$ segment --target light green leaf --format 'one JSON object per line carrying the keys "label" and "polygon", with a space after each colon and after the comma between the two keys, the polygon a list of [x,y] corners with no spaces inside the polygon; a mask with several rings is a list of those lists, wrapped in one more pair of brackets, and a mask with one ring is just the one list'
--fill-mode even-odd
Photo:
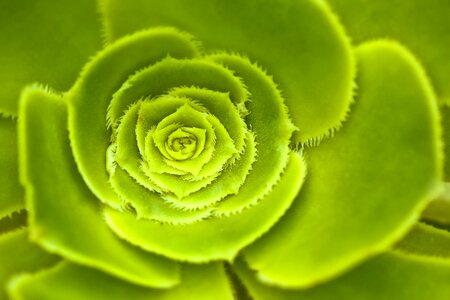
{"label": "light green leaf", "polygon": [[[202,106],[184,97],[166,95],[144,101],[140,109],[138,118],[133,124],[137,142],[137,147],[135,142],[131,145],[126,145],[127,148],[137,149],[131,152],[132,156],[143,156],[148,160],[152,161],[154,165],[159,162],[161,166],[167,173],[179,175],[185,175],[186,172],[170,166],[166,162],[170,156],[165,148],[164,132],[168,135],[173,131],[184,126],[179,123],[170,124],[169,119],[165,120],[168,116],[174,114],[182,105],[187,105],[198,111],[198,114],[202,115],[203,123],[207,128],[201,130],[206,130],[204,135],[208,141],[203,140],[201,150],[194,154],[194,159],[201,155],[205,161],[209,160],[214,150],[214,131],[201,112],[207,112]],[[155,155],[153,161],[148,157],[147,152],[151,149],[146,149],[146,139],[150,139],[147,142],[151,143],[151,147],[155,148],[157,155]],[[161,130],[155,130],[163,124],[161,122],[166,123],[167,126]],[[157,141],[159,136],[162,139],[158,142],[164,145],[158,145]],[[136,163],[136,159],[133,160],[129,158],[130,163]],[[156,136],[151,135],[154,131]],[[155,169],[155,165],[151,168]],[[198,123],[198,120],[194,122]],[[204,152],[205,147],[207,148]],[[139,157],[137,160],[140,161]],[[192,122],[192,120],[187,121]]]}
{"label": "light green leaf", "polygon": [[[273,185],[279,178],[279,174],[285,166],[288,157],[290,137],[295,129],[290,119],[284,100],[272,79],[256,65],[251,63],[248,59],[235,55],[221,53],[209,56],[204,59],[179,60],[171,58],[165,59],[137,73],[131,77],[119,92],[115,94],[110,107],[109,114],[112,125],[118,120],[119,111],[123,110],[134,101],[145,98],[149,95],[159,95],[177,86],[195,86],[225,93],[228,92],[231,100],[236,106],[243,105],[248,99],[250,90],[252,101],[248,102],[249,114],[246,119],[248,125],[255,133],[256,144],[258,159],[254,163],[244,184],[237,195],[222,202],[216,210],[218,216],[238,212],[244,208],[253,205],[263,196],[269,192]],[[159,174],[154,173],[148,177],[165,191],[179,185],[183,188],[182,184],[177,184],[177,178],[169,174]],[[191,191],[199,190],[207,185],[211,180],[200,182],[189,182]],[[148,116],[155,113],[154,100],[142,103],[142,109],[148,108]],[[138,140],[142,140],[139,136],[146,132],[141,128],[138,133]],[[152,121],[145,125],[140,121],[139,126],[148,128]],[[167,105],[160,113],[169,113]],[[159,153],[155,145],[151,153]],[[235,192],[229,186],[226,193]],[[147,143],[148,149],[155,143]],[[223,172],[233,172],[232,168]],[[183,208],[183,204],[177,205],[174,200],[175,205]]]}
{"label": "light green leaf", "polygon": [[332,8],[336,11],[355,43],[360,43],[370,39],[385,38],[395,39],[410,49],[420,60],[426,68],[433,83],[438,96],[450,101],[450,55],[450,31],[448,25],[448,20],[450,13],[450,3],[446,0],[409,1],[397,0],[379,0],[375,1],[359,0],[327,0]]}
{"label": "light green leaf", "polygon": [[86,186],[78,172],[71,153],[67,129],[67,116],[66,103],[58,96],[31,86],[23,94],[20,105],[19,139],[21,152],[20,156],[22,180],[27,190],[26,201],[30,216],[29,221],[31,238],[51,253],[57,253],[73,261],[102,270],[121,278],[144,286],[157,287],[171,287],[178,283],[178,272],[177,263],[141,250],[122,241],[113,234],[106,225],[100,213],[101,208],[98,201]]}
{"label": "light green leaf", "polygon": [[[216,172],[221,170],[221,167],[225,162],[233,154],[234,148],[233,142],[224,128],[216,118],[207,113],[196,110],[190,104],[186,103],[180,107],[172,114],[161,120],[155,129],[154,133],[146,139],[146,149],[154,148],[154,152],[163,159],[164,163],[178,170],[183,171],[185,175],[190,175],[194,178],[198,177],[200,172],[204,170],[210,162],[218,157],[226,159],[219,161],[219,168]],[[194,128],[203,129],[206,133],[204,136],[206,147],[199,157],[181,161],[164,158],[158,148],[158,143],[163,141],[157,140],[163,129],[169,127],[174,124]],[[148,158],[149,162],[149,169],[151,170],[152,160]],[[160,173],[156,169],[154,172]],[[213,174],[209,174],[203,177],[212,175]],[[187,184],[185,182],[179,184]]]}
{"label": "light green leaf", "polygon": [[158,134],[154,134],[154,141],[161,153],[168,162],[181,162],[197,158],[205,149],[206,142],[207,138],[206,129],[186,126],[178,126],[173,124],[165,127],[158,131]]}
{"label": "light green leaf", "polygon": [[235,55],[217,54],[207,57],[213,61],[218,62],[231,70],[242,79],[251,95],[249,103],[246,105],[249,113],[245,120],[249,129],[254,133],[255,139],[256,158],[247,177],[245,182],[236,195],[232,195],[216,207],[215,212],[218,216],[237,213],[246,207],[256,204],[263,196],[267,194],[278,180],[283,169],[286,165],[290,151],[288,146],[291,136],[296,129],[291,120],[289,112],[285,105],[284,99],[273,80],[260,68],[245,58]]}
{"label": "light green leaf", "polygon": [[176,299],[189,300],[208,300],[212,299],[223,300],[234,300],[223,265],[219,263],[213,263],[206,265],[185,265],[182,270],[181,283],[174,288],[165,290],[145,288],[133,285],[92,269],[65,262],[49,270],[33,275],[18,276],[9,284],[9,292],[13,300],[62,300],[98,299],[121,300],[125,299],[142,300],[172,300]]}
{"label": "light green leaf", "polygon": [[294,204],[277,226],[265,237],[251,246],[244,254],[251,268],[257,270],[264,281],[283,286],[294,287],[305,287],[317,284],[335,276],[374,254],[385,250],[410,228],[418,218],[421,211],[438,190],[441,176],[442,160],[437,102],[422,69],[410,53],[396,43],[385,41],[377,41],[362,45],[357,50],[360,74],[358,84],[360,88],[359,95],[352,109],[352,113],[344,127],[334,138],[322,143],[319,147],[305,151],[309,174],[304,186]]}
{"label": "light green leaf", "polygon": [[0,170],[1,174],[0,187],[0,219],[13,213],[14,212],[24,208],[24,191],[18,180],[18,165],[16,121],[13,117],[5,117],[0,113]]}
{"label": "light green leaf", "polygon": [[48,268],[58,262],[59,259],[55,256],[46,252],[36,245],[29,242],[28,239],[28,231],[23,229],[21,230],[17,230],[0,236],[0,299],[6,299],[6,292],[5,290],[8,280],[13,276],[23,272],[30,272],[37,271],[44,268]]}
{"label": "light green leaf", "polygon": [[248,113],[243,103],[236,105],[231,100],[228,93],[222,93],[205,89],[201,89],[193,87],[177,87],[170,91],[169,95],[181,97],[187,97],[193,101],[196,100],[200,104],[205,107],[206,110],[219,119],[220,123],[223,125],[235,144],[236,151],[240,153],[244,150],[244,144],[245,134],[248,130],[242,116]]}
{"label": "light green leaf", "polygon": [[117,167],[112,178],[112,183],[114,187],[119,193],[126,203],[125,207],[131,206],[132,210],[134,210],[138,219],[149,219],[165,223],[182,224],[202,220],[210,215],[211,208],[200,210],[185,210],[177,208],[170,202],[161,197],[161,195],[155,192],[150,191],[140,184],[138,183],[121,168]]}
{"label": "light green leaf", "polygon": [[190,224],[185,224],[181,226],[159,223],[147,220],[139,220],[130,212],[119,212],[113,209],[105,208],[105,217],[108,224],[118,235],[132,243],[140,246],[141,248],[179,260],[194,262],[203,262],[222,259],[229,260],[234,259],[239,251],[266,232],[287,210],[301,187],[305,173],[305,166],[300,156],[293,152],[290,157],[290,161],[278,184],[255,206],[248,208],[237,214],[208,219]]}
{"label": "light green leaf", "polygon": [[373,258],[342,276],[334,280],[306,290],[285,290],[267,286],[257,280],[255,276],[245,265],[241,260],[233,268],[248,289],[254,300],[328,300],[332,299],[347,300],[361,299],[368,300],[390,299],[401,300],[446,300],[450,298],[450,264],[433,258],[403,255],[395,252],[390,252]]}
{"label": "light green leaf", "polygon": [[[215,178],[213,183],[190,195],[184,198],[179,201],[166,197],[166,200],[178,208],[191,210],[194,209],[200,209],[208,206],[212,206],[223,200],[228,201],[233,195],[237,195],[246,181],[249,174],[252,170],[252,165],[256,159],[256,155],[255,138],[251,131],[247,131],[247,135],[245,141],[244,153],[230,166],[225,170],[216,178]],[[244,198],[246,201],[255,199],[255,192],[251,198]],[[258,200],[261,193],[256,193],[257,199]],[[234,197],[236,202],[238,197]]]}
{"label": "light green leaf", "polygon": [[[122,202],[112,188],[110,184],[106,163],[106,153],[110,144],[111,132],[108,125],[115,125],[115,119],[108,115],[111,124],[106,123],[108,109],[113,94],[117,91],[130,75],[134,74],[138,70],[154,63],[164,58],[168,55],[179,58],[194,57],[198,55],[198,51],[190,36],[171,28],[156,28],[149,30],[143,31],[122,39],[106,48],[95,57],[85,68],[74,87],[70,91],[66,98],[69,103],[69,128],[71,144],[77,165],[84,179],[89,187],[100,200],[110,205],[120,209]],[[120,117],[129,104],[119,103],[124,105],[118,112]],[[131,99],[131,104],[140,99]]]}
{"label": "light green leaf", "polygon": [[[138,119],[138,110],[139,112],[141,102],[137,102],[128,109],[121,120],[119,128],[116,130],[117,134],[114,139],[114,143],[107,150],[112,152],[107,162],[110,178],[113,188],[119,193],[123,192],[113,185],[119,175],[121,177],[123,172],[127,177],[131,176],[136,182],[152,191],[159,189],[156,185],[149,182],[148,177],[142,170],[141,165],[142,161],[142,157],[136,143],[135,128],[132,126],[135,126]],[[127,172],[115,171],[120,168]]]}
{"label": "light green leaf", "polygon": [[112,40],[140,29],[156,26],[174,26],[191,33],[201,40],[208,49],[215,49],[246,54],[261,64],[273,75],[283,91],[295,124],[301,130],[295,133],[294,142],[313,142],[328,134],[339,126],[346,116],[352,97],[353,81],[355,74],[354,64],[349,42],[336,18],[330,11],[323,1],[315,0],[292,1],[278,0],[269,2],[257,0],[242,1],[238,0],[193,0],[189,1],[179,0],[154,1],[144,0],[131,0],[126,2],[118,0],[102,0],[102,9],[105,20],[105,28],[108,39]]}
{"label": "light green leaf", "polygon": [[[139,112],[139,123],[136,125],[135,132],[140,155],[145,154],[145,139],[149,131],[153,129],[157,126],[159,122],[167,116],[175,112],[177,108],[189,102],[191,106],[196,104],[186,97],[181,96],[183,97],[168,95],[156,98],[143,101],[142,106]],[[200,105],[196,105],[197,110],[201,111],[204,110]],[[173,127],[179,124],[172,124]]]}
{"label": "light green leaf", "polygon": [[[248,98],[248,93],[243,82],[233,74],[234,73],[218,64],[202,59],[192,59],[193,53],[189,59],[173,59],[174,55],[169,52],[171,56],[145,68],[131,76],[114,95],[109,106],[108,117],[114,125],[129,105],[137,101],[148,97],[161,95],[176,87],[191,86],[196,86],[220,92],[229,93],[230,99],[235,103],[244,103]],[[130,42],[122,39],[123,43],[128,43]],[[164,112],[157,112],[158,115]]]}
{"label": "light green leaf", "polygon": [[95,1],[89,0],[74,1],[70,0],[42,0],[36,1],[20,0],[0,2],[0,80],[1,84],[0,95],[0,106],[2,110],[9,113],[16,114],[20,92],[23,86],[37,81],[46,83],[60,90],[67,90],[74,82],[81,68],[87,61],[101,46],[101,30],[100,17],[97,13],[97,5]]}
{"label": "light green leaf", "polygon": [[[184,169],[190,173],[186,174],[194,180],[198,180],[206,177],[217,176],[221,171],[225,169],[226,164],[237,152],[234,143],[229,134],[220,120],[210,113],[204,113],[205,119],[213,130],[214,136],[214,143],[208,143],[208,135],[206,135],[206,146],[203,152],[205,152],[210,147],[214,149],[211,159],[204,162],[199,157],[195,158],[194,157],[186,161],[186,165]],[[168,159],[167,163],[172,165],[177,168],[182,169],[183,164],[180,162],[178,165],[177,161],[169,161]],[[194,119],[194,114],[193,112],[186,115],[187,118]],[[197,165],[202,167],[197,171]],[[189,125],[189,122],[184,122],[185,125]],[[209,127],[205,126],[203,130],[207,129]],[[196,128],[201,129],[201,126]],[[159,123],[163,124],[164,122]]]}

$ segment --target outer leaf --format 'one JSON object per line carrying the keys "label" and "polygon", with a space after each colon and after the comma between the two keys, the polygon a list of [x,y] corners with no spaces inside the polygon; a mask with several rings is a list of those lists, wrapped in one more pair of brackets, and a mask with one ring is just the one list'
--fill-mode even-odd
{"label": "outer leaf", "polygon": [[129,281],[145,286],[170,287],[178,283],[178,269],[176,263],[150,253],[145,252],[121,241],[110,231],[99,213],[100,209],[98,201],[85,185],[78,172],[71,153],[68,137],[66,104],[59,97],[35,88],[29,88],[24,92],[20,107],[19,135],[21,171],[22,179],[27,191],[27,205],[30,215],[30,228],[31,238],[52,253],[57,253],[79,263],[97,268]]}
{"label": "outer leaf", "polygon": [[140,29],[154,26],[169,25],[188,31],[200,39],[207,48],[243,52],[267,68],[269,73],[274,75],[283,90],[295,124],[301,129],[295,136],[295,142],[304,142],[321,137],[340,125],[345,116],[352,98],[353,79],[355,75],[350,45],[341,27],[324,2],[317,0],[292,1],[280,0],[273,1],[253,0],[242,1],[236,0],[199,0],[191,1],[177,0],[161,1],[133,0],[125,2],[118,0],[102,0],[107,36],[112,40]]}
{"label": "outer leaf", "polygon": [[0,266],[1,264],[0,273],[0,299],[6,299],[6,292],[4,289],[8,280],[14,275],[26,271],[30,272],[49,267],[56,263],[59,259],[55,256],[44,251],[36,245],[32,244],[28,241],[28,230],[17,230],[17,231],[2,235],[0,235]]}
{"label": "outer leaf", "polygon": [[24,195],[23,189],[20,184],[18,178],[17,144],[16,121],[10,117],[5,117],[0,114],[0,171],[2,175],[0,182],[0,219],[10,214],[23,208],[25,203],[23,201]]}
{"label": "outer leaf", "polygon": [[135,286],[95,270],[65,262],[46,272],[18,277],[10,283],[9,290],[13,299],[30,300],[61,300],[98,299],[121,300],[125,299],[142,300],[171,300],[175,299],[190,300],[208,300],[212,299],[223,300],[233,300],[232,292],[222,264],[218,263],[197,266],[187,265],[183,268],[182,273],[181,283],[172,289],[164,290],[151,289]]}
{"label": "outer leaf", "polygon": [[442,166],[439,139],[439,125],[437,104],[429,84],[422,70],[411,54],[397,44],[385,41],[366,43],[357,49],[360,73],[359,81],[360,93],[345,127],[332,139],[305,153],[309,169],[309,176],[295,203],[281,221],[265,238],[254,244],[245,253],[251,268],[259,271],[259,276],[267,282],[290,287],[303,287],[313,285],[335,276],[371,255],[386,249],[412,226],[424,207],[437,190]]}
{"label": "outer leaf", "polygon": [[360,43],[369,39],[380,38],[390,38],[395,39],[406,45],[412,52],[416,54],[426,67],[429,74],[439,96],[450,101],[450,59],[450,26],[448,20],[450,13],[450,3],[445,0],[412,1],[396,0],[380,0],[368,2],[364,0],[327,0],[336,11],[349,33],[356,43]]}
{"label": "outer leaf", "polygon": [[1,84],[0,95],[0,107],[7,112],[17,114],[17,105],[21,88],[25,85],[38,81],[47,83],[60,90],[67,90],[74,82],[81,68],[86,62],[89,56],[93,55],[101,46],[100,30],[100,24],[95,1],[89,0],[42,0],[36,1],[17,0],[13,1],[1,1],[0,6],[0,80]]}
{"label": "outer leaf", "polygon": [[450,298],[450,264],[430,258],[424,257],[405,256],[395,252],[388,253],[375,257],[335,280],[306,290],[284,290],[264,285],[256,280],[254,276],[241,261],[234,268],[255,300],[327,300],[331,299],[348,300],[360,299],[369,300],[389,299],[402,300],[446,300]]}

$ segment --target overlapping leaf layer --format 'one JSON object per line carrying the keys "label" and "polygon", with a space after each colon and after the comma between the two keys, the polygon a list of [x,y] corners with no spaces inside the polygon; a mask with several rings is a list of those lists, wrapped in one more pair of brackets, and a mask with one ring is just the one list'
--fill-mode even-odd
{"label": "overlapping leaf layer", "polygon": [[[449,109],[445,83],[447,65],[439,62],[448,50],[445,30],[438,26],[450,12],[450,5],[439,0],[424,4],[402,4],[394,9],[386,0],[368,5],[359,0],[338,1],[304,0],[189,1],[99,0],[97,13],[91,2],[82,1],[75,9],[70,1],[42,0],[38,4],[14,3],[1,5],[2,24],[17,18],[16,26],[0,28],[0,38],[7,46],[0,48],[4,69],[0,71],[0,79],[5,83],[0,93],[0,147],[0,299],[324,299],[449,299],[450,274],[450,214],[448,172]],[[55,27],[61,38],[53,37],[41,45],[36,43]],[[392,25],[378,24],[372,17],[379,14],[390,17]],[[350,33],[349,38],[332,10],[336,10]],[[409,29],[411,22],[420,24],[420,36]],[[40,19],[35,36],[28,23]],[[401,10],[409,10],[410,20],[397,16]],[[62,91],[55,91],[45,85],[32,83],[37,80]],[[91,56],[76,78],[75,72]],[[102,37],[104,47],[95,55]],[[61,48],[68,36],[71,42]],[[437,15],[433,20],[422,16]],[[353,35],[358,45],[350,43]]]}

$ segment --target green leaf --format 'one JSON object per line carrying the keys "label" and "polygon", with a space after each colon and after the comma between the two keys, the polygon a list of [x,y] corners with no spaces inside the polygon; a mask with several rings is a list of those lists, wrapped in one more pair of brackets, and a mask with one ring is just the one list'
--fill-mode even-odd
{"label": "green leaf", "polygon": [[[131,106],[125,113],[120,124],[119,129],[116,130],[117,134],[114,139],[114,143],[109,146],[108,151],[112,151],[107,162],[111,184],[115,181],[115,177],[120,176],[120,174],[116,174],[116,169],[121,168],[127,173],[123,172],[126,176],[130,176],[138,183],[150,190],[155,190],[159,189],[156,185],[149,182],[147,175],[143,172],[141,167],[142,159],[141,153],[136,144],[135,128],[132,126],[135,126],[138,119],[138,112],[140,108],[141,102],[138,102]],[[120,191],[112,184],[116,191],[120,193]]]}
{"label": "green leaf", "polygon": [[243,103],[233,103],[229,97],[229,93],[223,93],[206,89],[201,89],[193,87],[177,87],[170,91],[169,95],[188,98],[192,101],[198,101],[198,103],[205,107],[206,110],[219,119],[220,123],[223,125],[235,144],[236,151],[240,153],[244,150],[244,141],[247,127],[242,117],[248,113]]}
{"label": "green leaf", "polygon": [[[111,101],[108,112],[108,117],[113,125],[120,118],[129,105],[141,99],[147,98],[149,95],[154,96],[163,94],[176,87],[191,86],[197,86],[220,92],[229,93],[231,100],[235,103],[243,103],[248,100],[248,93],[243,82],[233,74],[233,72],[220,65],[204,59],[190,57],[185,55],[191,59],[173,59],[174,55],[169,52],[171,56],[145,68],[131,76],[114,95]],[[159,112],[155,115],[159,116],[163,112]],[[125,43],[128,41],[121,39]]]}
{"label": "green leaf", "polygon": [[[235,196],[239,194],[242,186],[246,184],[246,180],[249,174],[252,170],[252,166],[256,159],[256,155],[255,138],[251,131],[247,131],[244,151],[235,162],[217,176],[212,183],[197,192],[187,196],[179,201],[174,200],[168,197],[164,198],[169,202],[170,202],[176,207],[189,210],[196,209],[201,209],[210,206],[212,207],[218,204],[220,200],[227,201],[233,197],[237,203],[238,201]],[[243,199],[257,202],[263,193],[259,192],[260,193],[253,193],[252,197],[246,198],[244,197]],[[251,190],[252,186],[247,189]],[[238,207],[239,209],[243,209],[242,207]]]}
{"label": "green leaf", "polygon": [[163,224],[148,220],[139,220],[130,212],[120,212],[110,208],[105,208],[105,217],[108,224],[118,235],[132,243],[140,246],[141,248],[179,260],[194,262],[203,262],[222,259],[232,260],[243,247],[248,245],[267,231],[286,212],[302,185],[305,173],[305,166],[300,156],[296,153],[292,153],[287,167],[279,182],[258,204],[248,208],[237,214],[215,218],[210,218],[202,221],[180,226],[169,224]]}
{"label": "green leaf", "polygon": [[443,136],[445,155],[446,158],[444,166],[444,180],[448,182],[450,182],[450,97],[449,99],[446,103],[442,103],[440,107],[441,117],[441,121],[443,132]]}
{"label": "green leaf", "polygon": [[[158,148],[158,136],[163,128],[175,124],[179,124],[182,126],[187,126],[193,128],[203,129],[206,133],[206,147],[202,154],[208,152],[208,154],[199,157],[181,161],[177,160],[164,159],[166,164],[176,169],[183,171],[185,174],[190,175],[194,178],[198,177],[200,172],[205,172],[205,168],[214,161],[216,162],[214,171],[208,170],[211,174],[202,177],[209,176],[221,170],[224,163],[234,154],[235,150],[233,142],[223,126],[214,116],[204,112],[200,112],[187,103],[180,107],[172,114],[165,117],[156,127],[151,139],[147,140]],[[154,150],[161,156],[159,149]],[[149,169],[152,163],[149,159]],[[147,141],[147,149],[149,149]]]}
{"label": "green leaf", "polygon": [[[112,124],[118,120],[120,115],[127,106],[140,99],[144,99],[149,95],[162,95],[178,87],[189,86],[195,86],[218,92],[226,93],[233,104],[242,106],[248,99],[248,91],[240,78],[235,76],[233,72],[220,64],[204,59],[178,60],[171,58],[167,58],[133,75],[113,97],[108,114]],[[221,145],[223,140],[229,139],[228,134],[216,118],[206,117],[211,125],[215,124],[216,134],[222,138],[217,138],[217,148],[221,148],[220,155],[215,155],[205,167],[204,176],[210,176],[198,181],[188,181],[174,177],[169,174],[160,174],[153,172],[148,178],[159,185],[163,191],[172,191],[179,197],[186,196],[203,188],[212,181],[217,174],[217,169],[235,150]],[[161,155],[151,139],[147,140],[147,147],[142,143],[143,135],[150,137],[147,131],[151,129],[151,125],[160,122],[164,122],[169,117],[165,115],[172,113],[172,109],[176,108],[183,99],[169,96],[163,96],[143,102],[140,114],[139,123],[136,128],[140,152],[146,151],[142,148],[147,148],[147,157],[150,166],[152,162],[160,169],[167,164],[163,159],[157,160]],[[280,122],[279,127],[283,127],[283,133],[290,130],[289,135],[292,131],[292,126],[285,126],[287,122]],[[281,98],[269,97],[269,101],[274,101],[277,109],[280,110],[281,105],[277,101],[281,102]],[[213,148],[203,152],[209,158]],[[193,99],[201,105],[201,99]],[[135,148],[134,155],[140,155]],[[131,160],[131,164],[136,164],[136,160]],[[274,159],[275,164],[280,161],[278,159]],[[181,191],[173,191],[175,187]],[[251,64],[247,63],[248,67],[252,68]],[[163,105],[164,101],[171,103]],[[285,147],[287,153],[287,139]],[[173,199],[176,206],[177,199]],[[131,158],[127,154],[125,158]],[[270,95],[274,94],[272,89]],[[273,173],[277,174],[275,168]],[[231,109],[236,109],[233,105]],[[180,203],[180,207],[184,206]]]}
{"label": "green leaf", "polygon": [[172,203],[161,197],[161,195],[155,192],[150,191],[140,184],[135,181],[129,174],[119,167],[117,167],[112,178],[112,183],[114,187],[127,204],[125,206],[126,208],[129,204],[135,212],[138,219],[148,219],[166,223],[178,224],[189,223],[201,220],[209,216],[212,208],[200,210],[185,210],[175,207]]}
{"label": "green leaf", "polygon": [[7,299],[5,288],[9,279],[13,276],[23,272],[33,272],[44,268],[48,268],[58,262],[59,258],[46,252],[36,245],[29,242],[28,239],[28,231],[23,229],[22,230],[18,230],[6,234],[0,235],[0,299]]}
{"label": "green leaf", "polygon": [[192,158],[193,159],[197,158],[205,149],[206,140],[207,138],[206,129],[186,126],[177,126],[172,124],[165,127],[158,131],[158,134],[154,134],[154,141],[161,153],[168,162],[175,162],[179,161],[182,162]]}
{"label": "green leaf", "polygon": [[0,219],[13,213],[14,212],[24,208],[24,191],[18,180],[18,165],[16,121],[13,117],[5,117],[0,113],[0,171],[2,175],[0,182]]}
{"label": "green leaf", "polygon": [[107,37],[111,41],[140,29],[156,26],[174,26],[191,33],[201,40],[208,49],[224,50],[230,52],[240,52],[247,55],[261,64],[273,75],[283,91],[295,125],[301,129],[295,133],[294,142],[314,142],[338,127],[345,118],[352,98],[353,81],[355,74],[354,62],[349,42],[342,28],[323,1],[316,0],[290,1],[281,0],[271,1],[269,6],[266,1],[256,0],[241,1],[237,0],[193,0],[189,1],[179,0],[156,1],[142,0],[133,0],[125,2],[118,0],[102,0],[102,9],[105,20],[105,29]]}
{"label": "green leaf", "polygon": [[366,0],[327,0],[332,8],[336,11],[355,43],[360,43],[370,39],[385,38],[395,39],[410,49],[421,61],[427,70],[439,97],[450,101],[450,59],[450,31],[448,25],[448,18],[450,14],[450,6],[448,1],[444,0],[411,1],[395,0],[383,0],[371,1],[370,5]]}
{"label": "green leaf", "polygon": [[[168,55],[179,58],[194,57],[198,55],[198,51],[190,36],[170,28],[155,28],[150,30],[143,31],[124,38],[103,50],[87,65],[73,88],[68,92],[67,99],[69,106],[69,130],[72,149],[79,169],[88,186],[101,201],[120,209],[122,202],[110,185],[106,161],[106,153],[110,144],[111,132],[109,125],[115,125],[115,119],[111,118],[111,114],[106,115],[113,95],[130,76],[138,70],[154,63],[164,58]],[[124,105],[118,112],[120,116],[130,103]],[[140,99],[131,99],[131,103]],[[107,115],[109,118],[110,124],[107,123]]]}
{"label": "green leaf", "polygon": [[418,223],[402,240],[395,245],[395,249],[405,252],[413,254],[432,256],[448,259],[450,263],[450,232],[432,227],[432,226],[422,223]]}
{"label": "green leaf", "polygon": [[107,275],[98,271],[66,262],[65,262],[49,270],[33,275],[18,276],[9,284],[9,293],[13,299],[30,300],[61,300],[98,299],[121,300],[125,299],[142,300],[171,300],[175,299],[192,300],[208,300],[212,299],[223,300],[234,300],[223,265],[219,263],[213,263],[206,265],[185,265],[182,270],[181,283],[172,289],[152,289],[136,286]]}
{"label": "green leaf", "polygon": [[[255,133],[258,159],[252,164],[252,172],[249,172],[246,182],[235,196],[224,201],[216,209],[217,215],[223,215],[238,212],[244,208],[253,205],[263,196],[268,193],[277,180],[286,163],[289,151],[290,138],[295,128],[289,118],[288,112],[279,91],[271,78],[257,66],[245,58],[235,55],[221,53],[209,56],[204,59],[179,60],[171,58],[165,59],[137,73],[128,80],[114,97],[110,106],[109,115],[113,125],[118,118],[119,111],[124,109],[134,101],[144,99],[149,95],[160,95],[175,87],[182,86],[195,86],[225,93],[228,92],[231,100],[236,106],[243,105],[247,100],[251,91],[252,101],[248,103],[249,113],[246,119],[248,125]],[[155,118],[152,114],[170,113],[169,105],[165,105],[163,111],[155,110],[155,103],[160,102],[156,100],[142,103],[142,109],[146,109],[139,121],[137,128],[138,134],[138,144],[146,130],[140,127],[149,128]],[[166,191],[174,187],[187,189],[170,174],[158,174],[154,172],[148,177]],[[209,184],[210,180],[197,182],[193,181],[189,183],[191,191],[199,190]],[[150,153],[154,153],[160,158],[159,152],[150,140],[146,147],[154,146]],[[231,187],[226,187],[227,193],[236,192]],[[173,201],[176,206],[183,207],[181,200],[179,205]],[[134,156],[140,155],[135,148]],[[163,100],[170,100],[170,96],[166,96]],[[148,117],[150,121],[140,121]],[[232,168],[223,172],[233,172]],[[125,155],[126,160],[133,156]],[[214,189],[215,182],[210,185]],[[162,160],[158,167],[162,166]]]}
{"label": "green leaf", "polygon": [[334,138],[324,142],[318,147],[305,151],[309,174],[304,186],[294,204],[281,221],[262,239],[245,251],[245,256],[251,268],[258,271],[260,278],[269,283],[290,287],[306,287],[322,282],[335,276],[374,254],[385,250],[410,228],[418,218],[421,211],[439,189],[441,176],[442,160],[437,102],[422,69],[410,53],[396,43],[385,41],[378,41],[364,44],[357,49],[360,74],[358,84],[360,91],[346,125]]}
{"label": "green leaf", "polygon": [[433,258],[403,255],[395,252],[388,253],[372,258],[344,275],[332,281],[304,290],[285,290],[267,286],[257,280],[254,274],[248,269],[242,261],[238,262],[233,268],[248,289],[254,300],[327,300],[331,299],[348,300],[360,299],[369,300],[389,299],[402,300],[446,300],[450,298],[450,264]]}
{"label": "green leaf", "polygon": [[[196,106],[197,110],[201,111],[205,109],[198,105],[186,97],[180,96],[165,95],[167,96],[162,96],[142,102],[142,106],[140,109],[138,123],[136,124],[135,132],[139,154],[145,154],[145,140],[149,131],[156,128],[159,122],[167,116],[175,112],[178,108],[187,103]],[[140,102],[136,102],[136,104],[133,104],[130,109],[132,109],[134,105],[136,105]],[[180,124],[173,124],[171,125],[176,127]]]}
{"label": "green leaf", "polygon": [[57,253],[73,261],[102,270],[121,278],[144,286],[157,287],[171,287],[178,283],[178,267],[177,263],[141,250],[121,241],[109,230],[100,213],[101,208],[98,201],[86,186],[78,172],[71,153],[67,129],[67,115],[66,104],[60,97],[35,87],[30,87],[23,94],[20,105],[19,135],[21,171],[22,179],[27,191],[26,199],[29,218],[31,239],[52,253]]}
{"label": "green leaf", "polygon": [[23,86],[37,81],[46,83],[60,90],[67,90],[74,82],[81,68],[87,61],[101,46],[101,27],[96,2],[91,0],[72,1],[68,0],[42,0],[37,1],[17,0],[13,1],[0,1],[0,80],[1,84],[0,95],[0,110],[16,115],[20,92]]}
{"label": "green leaf", "polygon": [[216,207],[215,212],[218,216],[237,213],[246,207],[254,205],[265,195],[269,192],[280,177],[282,171],[286,164],[290,151],[288,146],[291,136],[296,129],[290,118],[289,112],[285,105],[284,99],[273,80],[262,69],[245,58],[235,55],[218,54],[207,57],[211,60],[224,65],[242,79],[251,95],[249,103],[246,105],[249,113],[245,120],[249,129],[254,133],[255,137],[256,158],[247,177],[245,182],[236,195],[232,195]]}
{"label": "green leaf", "polygon": [[[441,184],[442,190],[439,196],[434,199],[426,208],[423,212],[421,217],[423,221],[432,225],[439,228],[450,230],[450,183],[446,182]],[[448,161],[449,156],[444,156],[446,157],[445,161]]]}

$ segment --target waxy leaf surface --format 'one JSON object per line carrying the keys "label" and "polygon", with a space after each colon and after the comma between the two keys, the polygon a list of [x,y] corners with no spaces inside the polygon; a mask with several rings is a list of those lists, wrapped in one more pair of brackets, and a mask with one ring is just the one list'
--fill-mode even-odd
{"label": "waxy leaf surface", "polygon": [[319,147],[307,150],[305,154],[309,172],[305,184],[294,204],[278,225],[264,238],[252,245],[244,254],[251,268],[259,271],[259,277],[267,282],[287,287],[304,287],[313,285],[335,276],[369,256],[385,250],[413,224],[424,207],[435,194],[440,180],[441,160],[437,102],[420,67],[411,55],[396,43],[381,41],[364,44],[357,49],[360,73],[358,83],[360,90],[350,116],[344,127],[334,138],[322,143]]}

